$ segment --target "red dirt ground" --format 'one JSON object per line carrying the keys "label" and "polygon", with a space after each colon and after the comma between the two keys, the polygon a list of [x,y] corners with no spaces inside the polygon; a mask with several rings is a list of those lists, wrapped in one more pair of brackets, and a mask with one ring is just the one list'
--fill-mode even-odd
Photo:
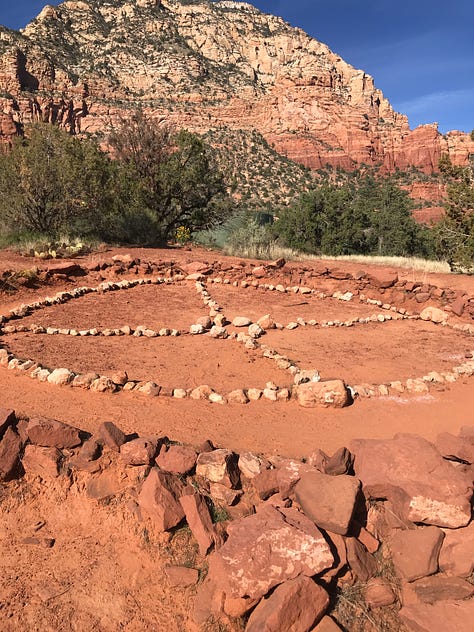
{"label": "red dirt ground", "polygon": [[[293,456],[305,456],[313,446],[331,451],[355,437],[391,437],[395,432],[412,431],[432,440],[441,431],[457,432],[460,426],[473,422],[472,401],[472,381],[463,379],[427,397],[396,398],[388,401],[380,398],[357,401],[353,406],[339,411],[322,409],[306,410],[291,402],[278,404],[262,401],[247,406],[231,405],[220,407],[208,403],[142,397],[132,394],[98,394],[78,389],[52,387],[1,367],[2,404],[26,415],[41,413],[92,430],[99,421],[110,418],[129,431],[147,432],[158,427],[175,440],[193,443],[209,437],[217,444],[237,450],[276,451]],[[315,366],[325,377],[334,374],[372,381],[404,378],[412,371],[415,378],[428,370],[446,368],[452,362],[448,355],[458,356],[474,345],[471,339],[426,323],[393,322],[347,328],[304,329],[318,347],[318,355],[303,341],[301,329],[287,332],[272,332],[260,340],[272,346],[282,345],[282,352]],[[30,338],[40,352],[66,360],[70,368],[98,370],[106,366],[144,371],[138,375],[153,379],[148,370],[154,362],[153,353],[146,357],[145,344],[155,347],[172,380],[192,368],[204,378],[212,368],[225,383],[223,367],[234,366],[235,356],[254,357],[231,341],[212,341],[214,369],[209,365],[199,368],[202,358],[198,349],[211,348],[203,337],[163,339],[90,338],[84,340],[71,337],[34,335]],[[139,324],[150,326],[188,326],[206,312],[191,283],[188,288],[149,286],[98,295],[88,295],[67,303],[35,312],[23,321],[67,327],[117,326]],[[318,319],[364,316],[380,312],[380,308],[328,299],[322,301],[309,297],[210,284],[209,291],[230,313],[256,317],[273,311],[276,317],[288,322],[299,316]],[[118,249],[80,259],[79,263],[108,260],[116,253],[130,253],[145,260],[206,261],[211,263],[217,259],[216,253],[199,249],[185,250]],[[455,275],[432,275],[398,269],[399,277],[474,292],[474,278]],[[21,303],[78,285],[97,284],[81,278],[78,283],[59,284],[55,287],[21,291],[15,295],[0,295],[0,311],[4,312]],[[262,360],[249,363],[252,385],[287,376],[284,371],[275,371],[272,361]],[[0,255],[0,268],[26,269],[35,266],[34,260],[3,251]],[[345,290],[345,281],[324,281],[326,291]],[[362,264],[344,263],[344,270],[359,271]],[[124,367],[107,354],[113,350],[124,359]],[[325,261],[324,265],[342,268],[342,263]],[[180,348],[191,352],[180,358]],[[21,333],[16,344],[29,335]],[[237,259],[218,257],[231,263]],[[193,384],[191,370],[186,377]],[[165,302],[154,299],[166,295]],[[309,304],[291,307],[301,301]],[[381,269],[371,265],[370,272]],[[96,356],[99,365],[93,367]]]}
{"label": "red dirt ground", "polygon": [[[198,567],[202,564],[185,529],[170,537],[150,532],[117,497],[106,507],[84,497],[80,480],[67,490],[60,479],[49,483],[32,480],[9,484],[0,489],[0,629],[6,632],[30,631],[45,632],[116,632],[197,632],[189,617],[196,588],[170,589],[162,570],[169,562]],[[414,432],[432,440],[442,431],[457,433],[462,425],[473,425],[473,377],[433,389],[429,395],[363,399],[342,410],[300,408],[295,401],[275,403],[266,401],[220,406],[201,401],[154,398],[126,392],[105,394],[42,383],[0,365],[0,406],[15,409],[20,416],[46,415],[93,432],[101,421],[112,420],[127,433],[168,435],[173,440],[196,445],[209,437],[216,446],[296,457],[308,456],[316,447],[331,453],[355,437],[389,438],[398,432]],[[135,378],[154,379],[161,384],[163,375],[174,385],[219,384],[229,388],[263,385],[267,380],[286,381],[290,375],[234,341],[215,341],[201,336],[153,339],[131,338],[81,338],[20,333],[3,337],[12,350],[51,365],[105,373],[124,368]],[[309,367],[318,369],[323,376],[375,382],[423,375],[428,370],[450,370],[474,344],[473,339],[429,323],[404,321],[325,329],[299,328],[293,331],[272,331],[260,340]],[[154,286],[85,297],[36,312],[23,322],[76,328],[134,326],[186,328],[206,311],[191,283],[186,288]],[[270,312],[285,324],[298,317],[342,320],[379,313],[379,307],[237,288],[212,284],[208,291],[221,303],[227,316],[244,315],[255,318]],[[215,261],[218,255],[204,251],[131,249],[92,255],[83,261],[109,260],[115,252],[129,252],[146,260]],[[25,301],[79,285],[96,285],[89,279],[0,296],[0,314]],[[474,278],[423,274],[399,270],[399,277],[474,292]],[[36,262],[4,251],[0,255],[0,270],[32,268]],[[23,543],[23,537],[55,537],[53,549]],[[324,265],[356,271],[366,266],[324,261]],[[133,483],[122,471],[117,473],[118,486],[123,490]],[[326,291],[346,290],[344,282],[324,282]],[[219,632],[224,629],[210,623],[205,632]],[[46,523],[37,532],[37,521]]]}

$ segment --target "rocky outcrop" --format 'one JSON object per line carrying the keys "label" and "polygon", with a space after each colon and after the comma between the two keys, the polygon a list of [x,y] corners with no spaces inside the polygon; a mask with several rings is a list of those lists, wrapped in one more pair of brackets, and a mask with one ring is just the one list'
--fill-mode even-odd
{"label": "rocky outcrop", "polygon": [[[171,589],[178,590],[198,584],[192,603],[196,624],[247,616],[246,632],[286,630],[298,631],[352,629],[352,619],[345,619],[345,593],[358,596],[357,607],[374,619],[387,607],[394,629],[401,629],[403,620],[410,629],[439,629],[439,616],[457,623],[456,629],[468,630],[473,608],[473,526],[470,506],[461,529],[456,521],[440,529],[435,498],[427,504],[421,525],[419,514],[401,515],[390,474],[416,499],[426,496],[427,485],[446,493],[453,509],[460,501],[457,492],[461,479],[469,488],[463,496],[469,505],[472,498],[472,472],[463,461],[445,461],[433,445],[414,435],[399,435],[392,441],[355,440],[353,456],[345,447],[336,452],[354,465],[355,474],[324,474],[327,461],[310,457],[306,462],[273,457],[272,462],[259,455],[246,452],[232,462],[237,478],[219,487],[239,487],[232,506],[225,506],[213,480],[218,468],[230,463],[222,457],[233,453],[207,443],[200,447],[179,446],[189,453],[198,454],[197,465],[180,474],[164,470],[157,447],[178,448],[168,438],[128,436],[111,421],[99,426],[92,436],[62,422],[47,418],[18,420],[12,411],[0,411],[7,423],[0,445],[0,479],[23,479],[4,484],[3,495],[18,494],[18,485],[51,490],[57,482],[64,494],[85,493],[91,502],[114,506],[121,504],[129,510],[129,519],[136,520],[148,538],[160,538],[166,543],[186,520],[190,539],[198,544],[193,568],[171,565],[165,569]],[[249,464],[269,467],[261,472],[274,472],[275,487],[261,500],[258,479]],[[144,459],[128,459],[138,442],[154,447]],[[469,427],[456,438],[459,446],[469,449],[473,442]],[[32,538],[27,544],[38,544],[40,540]],[[53,538],[44,546],[55,547]]]}
{"label": "rocky outcrop", "polygon": [[264,14],[247,3],[167,0],[106,0],[66,1],[56,7],[47,6],[20,34],[0,27],[0,139],[7,141],[27,122],[40,119],[58,123],[73,133],[101,131],[123,111],[141,104],[157,119],[167,119],[200,133],[212,128],[258,130],[277,151],[314,169],[328,164],[350,169],[358,164],[383,165],[387,171],[414,165],[428,172],[436,169],[441,153],[449,153],[454,164],[464,164],[474,149],[474,143],[467,134],[452,132],[442,137],[434,123],[410,131],[407,117],[394,111],[382,92],[375,87],[372,77],[345,62],[322,43],[274,16]]}

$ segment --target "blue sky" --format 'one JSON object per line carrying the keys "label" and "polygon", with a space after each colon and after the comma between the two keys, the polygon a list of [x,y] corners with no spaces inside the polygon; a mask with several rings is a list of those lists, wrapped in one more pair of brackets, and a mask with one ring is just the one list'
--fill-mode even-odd
{"label": "blue sky", "polygon": [[[366,0],[253,0],[253,4],[263,11],[281,16],[291,24],[302,28],[311,35],[324,42],[348,62],[372,75],[376,84],[390,101],[395,109],[408,115],[412,128],[424,123],[438,122],[441,133],[455,128],[470,132],[474,126],[474,0]],[[0,0],[0,23],[11,28],[19,28],[32,19],[45,4],[45,0]]]}

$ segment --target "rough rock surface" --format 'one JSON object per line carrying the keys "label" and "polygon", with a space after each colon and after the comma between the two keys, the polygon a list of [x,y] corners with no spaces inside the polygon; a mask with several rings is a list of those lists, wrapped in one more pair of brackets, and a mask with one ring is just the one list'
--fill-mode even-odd
{"label": "rough rock surface", "polygon": [[21,441],[16,432],[9,426],[0,441],[0,481],[7,481],[14,477],[17,471],[18,471],[21,445]]}
{"label": "rough rock surface", "polygon": [[468,577],[474,570],[474,522],[471,522],[467,527],[454,530],[444,530],[445,536],[439,558],[439,564],[442,571],[449,575],[455,575],[461,577]]}
{"label": "rough rock surface", "polygon": [[355,455],[354,468],[356,475],[363,483],[364,492],[371,498],[388,498],[402,517],[413,522],[418,522],[452,528],[466,526],[471,518],[472,477],[467,473],[456,469],[440,455],[433,444],[418,436],[407,434],[399,434],[389,440],[356,440],[351,443],[350,450]]}
{"label": "rough rock surface", "polygon": [[456,632],[471,632],[474,613],[474,603],[471,599],[467,601],[442,601],[435,604],[431,604],[417,603],[406,605],[400,610],[400,618],[409,630],[414,630],[417,632],[445,632],[452,630],[456,630]]}
{"label": "rough rock surface", "polygon": [[307,577],[301,576],[292,580],[287,581],[277,587],[270,597],[263,599],[251,614],[246,627],[246,632],[275,632],[285,630],[296,632],[308,632],[323,616],[329,604],[329,596],[325,590]]}
{"label": "rough rock surface", "polygon": [[349,403],[349,395],[346,386],[342,380],[329,380],[322,382],[309,382],[298,385],[296,389],[296,395],[298,403],[304,407],[313,407],[317,406],[341,408],[345,406]]}
{"label": "rough rock surface", "polygon": [[200,555],[206,555],[211,547],[214,543],[215,534],[211,516],[205,500],[203,496],[199,494],[188,494],[180,497],[180,502],[185,514],[186,519],[191,530],[199,546]]}
{"label": "rough rock surface", "polygon": [[209,575],[221,584],[226,592],[235,597],[248,596],[252,598],[261,598],[274,586],[288,579],[295,579],[299,574],[313,576],[332,566],[334,559],[323,536],[310,520],[293,509],[280,511],[268,505],[256,514],[232,522],[228,528],[229,540],[211,557]]}
{"label": "rough rock surface", "polygon": [[[312,168],[319,168],[328,164],[348,168],[361,163],[372,165],[382,162],[385,169],[404,168],[412,164],[429,172],[436,169],[441,153],[448,153],[455,164],[465,164],[474,147],[469,135],[454,131],[444,136],[439,133],[436,124],[421,126],[410,132],[407,117],[394,111],[368,74],[349,65],[326,46],[276,17],[267,15],[245,3],[193,3],[168,0],[131,2],[124,0],[104,4],[84,0],[45,8],[38,17],[20,33],[3,29],[0,53],[0,86],[1,92],[0,134],[7,142],[23,124],[33,119],[57,122],[69,131],[93,133],[102,128],[104,115],[116,119],[124,109],[141,102],[149,104],[157,118],[165,118],[191,130],[204,131],[210,127],[228,126],[232,129],[256,129],[281,153]],[[100,69],[94,67],[93,60],[103,59]],[[68,46],[58,47],[57,42],[67,40]],[[131,32],[134,40],[127,45]],[[102,55],[107,42],[107,56]]]}
{"label": "rough rock surface", "polygon": [[67,448],[72,448],[81,445],[80,430],[57,420],[42,417],[31,418],[27,427],[27,434],[31,443],[45,447],[55,447],[60,449]]}
{"label": "rough rock surface", "polygon": [[166,450],[162,448],[159,455],[155,460],[156,464],[163,470],[178,474],[185,474],[192,470],[196,466],[197,455],[194,449],[188,446],[172,445]]}
{"label": "rough rock surface", "polygon": [[438,558],[444,536],[442,530],[434,526],[424,527],[413,530],[396,531],[390,539],[389,544],[392,556],[393,563],[398,573],[408,581],[410,581],[436,573],[438,569]]}
{"label": "rough rock surface", "polygon": [[357,495],[360,489],[360,481],[352,477],[343,475],[339,476],[332,476],[317,472],[309,472],[302,475],[295,487],[295,495],[306,516],[312,519],[319,528],[342,535],[346,535],[349,529],[354,511]]}
{"label": "rough rock surface", "polygon": [[22,464],[24,469],[27,474],[35,475],[39,475],[44,478],[50,477],[54,478],[59,475],[59,466],[60,454],[59,450],[53,447],[44,447],[32,445],[26,445],[22,459]]}
{"label": "rough rock surface", "polygon": [[240,475],[238,467],[238,456],[229,450],[223,449],[218,449],[211,452],[201,453],[197,459],[196,474],[202,476],[212,482],[220,483],[229,487],[234,488],[238,486],[240,481]]}
{"label": "rough rock surface", "polygon": [[165,472],[161,472],[158,468],[152,468],[142,487],[138,501],[140,506],[148,515],[159,530],[165,531],[177,525],[184,518],[185,514],[179,500],[183,492],[183,485],[177,477],[171,474]]}

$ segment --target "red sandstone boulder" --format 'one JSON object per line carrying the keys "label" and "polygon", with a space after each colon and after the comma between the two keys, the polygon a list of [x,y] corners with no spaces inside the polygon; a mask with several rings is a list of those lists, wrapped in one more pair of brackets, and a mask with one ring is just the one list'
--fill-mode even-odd
{"label": "red sandstone boulder", "polygon": [[419,599],[424,603],[432,604],[439,601],[452,600],[457,601],[471,598],[474,594],[474,585],[465,580],[458,577],[447,577],[440,575],[427,576],[412,583],[412,587]]}
{"label": "red sandstone boulder", "polygon": [[279,490],[280,493],[283,498],[288,498],[293,495],[294,488],[297,483],[304,474],[314,472],[315,470],[311,465],[292,459],[286,459],[279,462],[276,471]]}
{"label": "red sandstone boulder", "polygon": [[304,407],[315,407],[317,406],[341,408],[349,404],[349,395],[346,386],[342,380],[330,380],[318,382],[309,382],[301,384],[296,387],[296,397],[299,404]]}
{"label": "red sandstone boulder", "polygon": [[252,479],[252,484],[258,495],[261,500],[265,500],[275,493],[279,490],[279,483],[276,469],[263,470],[263,471]]}
{"label": "red sandstone boulder", "polygon": [[138,501],[140,508],[146,512],[159,530],[166,531],[177,525],[184,518],[185,514],[179,500],[182,495],[184,487],[178,477],[168,473],[160,471],[158,468],[153,468],[143,484]]}
{"label": "red sandstone boulder", "polygon": [[218,503],[222,503],[228,506],[233,506],[242,495],[242,490],[234,490],[218,483],[210,483],[209,487],[212,500]]}
{"label": "red sandstone boulder", "polygon": [[445,530],[445,536],[439,558],[439,563],[440,569],[449,575],[455,575],[461,577],[468,577],[474,572],[474,520],[467,527],[454,530]]}
{"label": "red sandstone boulder", "polygon": [[61,454],[55,447],[42,447],[34,445],[26,445],[22,459],[23,467],[26,473],[32,475],[39,475],[42,477],[49,477],[56,478],[59,474],[59,465]]}
{"label": "red sandstone boulder", "polygon": [[382,271],[378,271],[376,274],[368,273],[367,278],[370,284],[374,287],[380,289],[384,289],[389,288],[396,284],[398,280],[398,275],[396,272]]}
{"label": "red sandstone boulder", "polygon": [[8,427],[14,425],[16,418],[15,413],[13,410],[2,408],[0,408],[0,438],[2,437]]}
{"label": "red sandstone boulder", "polygon": [[313,628],[312,632],[341,632],[342,628],[329,616],[325,615],[317,625]]}
{"label": "red sandstone boulder", "polygon": [[209,575],[227,594],[233,597],[249,597],[255,599],[261,598],[273,587],[289,579],[293,579],[302,574],[310,577],[319,573],[332,566],[334,559],[326,541],[320,532],[310,520],[294,509],[278,510],[270,506],[265,506],[256,514],[231,522],[228,527],[228,538],[224,545],[210,558]]}
{"label": "red sandstone boulder", "polygon": [[178,474],[185,474],[191,471],[196,466],[197,455],[196,451],[190,447],[178,445],[171,445],[166,451],[163,447],[159,455],[155,460],[156,463],[162,470]]}
{"label": "red sandstone boulder", "polygon": [[185,514],[186,519],[193,535],[198,543],[199,549],[201,555],[206,555],[211,547],[214,543],[215,536],[215,532],[211,517],[205,500],[203,496],[199,494],[192,494],[190,495],[185,495],[180,498],[180,502]]}
{"label": "red sandstone boulder", "polygon": [[52,263],[47,266],[46,270],[47,276],[60,274],[70,276],[77,276],[84,275],[85,271],[79,264],[70,262],[60,262],[56,263]]}
{"label": "red sandstone boulder", "polygon": [[15,478],[18,472],[20,456],[20,452],[22,443],[17,433],[13,429],[12,427],[7,427],[0,442],[0,481],[7,481]]}
{"label": "red sandstone boulder", "polygon": [[462,316],[466,305],[466,297],[462,297],[460,296],[451,303],[450,306],[452,312],[459,317]]}
{"label": "red sandstone boulder", "polygon": [[318,470],[326,474],[334,476],[351,473],[353,463],[353,456],[347,448],[343,447],[335,452],[331,457],[327,455],[321,450],[316,450],[308,459],[308,464],[313,466]]}
{"label": "red sandstone boulder", "polygon": [[303,474],[295,487],[295,493],[296,499],[305,513],[319,528],[342,535],[346,535],[349,529],[354,511],[357,495],[360,489],[360,481],[352,477],[344,475],[338,476],[331,476],[315,471]]}
{"label": "red sandstone boulder", "polygon": [[344,538],[346,550],[347,563],[348,563],[355,576],[362,582],[367,582],[370,578],[374,576],[377,570],[377,564],[375,559],[367,550],[363,544],[353,537],[347,537],[349,538]]}
{"label": "red sandstone boulder", "polygon": [[112,422],[105,422],[101,423],[97,430],[97,434],[103,441],[108,448],[119,453],[121,447],[125,443],[126,439],[126,434]]}
{"label": "red sandstone boulder", "polygon": [[31,443],[45,447],[55,447],[59,449],[72,448],[81,445],[80,430],[62,422],[44,417],[31,418],[27,426],[27,435]]}
{"label": "red sandstone boulder", "polygon": [[157,449],[157,440],[149,439],[141,437],[125,443],[120,446],[120,455],[123,461],[128,465],[138,466],[139,465],[146,465],[150,464],[155,456]]}
{"label": "red sandstone boulder", "polygon": [[275,632],[279,631],[308,632],[323,616],[329,605],[329,596],[325,590],[307,577],[301,576],[295,579],[287,581],[276,588],[270,597],[262,600],[252,613],[245,628],[245,632]]}
{"label": "red sandstone boulder", "polygon": [[471,599],[467,601],[442,601],[434,604],[416,603],[404,605],[399,614],[402,621],[409,631],[424,632],[472,632],[472,625],[474,618],[474,601]]}
{"label": "red sandstone boulder", "polygon": [[355,457],[354,468],[356,476],[362,481],[364,492],[369,498],[380,499],[386,498],[391,501],[397,514],[406,520],[452,528],[457,528],[467,525],[471,518],[472,478],[466,472],[456,469],[440,455],[433,444],[418,436],[407,434],[397,434],[394,439],[388,440],[359,439],[352,442],[350,448]]}
{"label": "red sandstone boulder", "polygon": [[77,454],[78,459],[84,462],[88,462],[95,461],[100,456],[102,447],[100,443],[94,438],[90,438],[83,443]]}
{"label": "red sandstone boulder", "polygon": [[367,582],[364,595],[365,601],[371,608],[377,608],[391,605],[395,602],[396,598],[389,581],[381,577],[373,577]]}
{"label": "red sandstone boulder", "polygon": [[423,577],[434,574],[438,571],[438,559],[444,535],[442,530],[434,526],[422,527],[413,530],[400,530],[393,533],[389,541],[389,546],[392,556],[392,560],[397,573],[405,579],[410,582]]}
{"label": "red sandstone boulder", "polygon": [[474,442],[465,437],[458,437],[447,432],[438,435],[436,442],[436,446],[441,455],[445,458],[464,461],[470,464],[474,463]]}

